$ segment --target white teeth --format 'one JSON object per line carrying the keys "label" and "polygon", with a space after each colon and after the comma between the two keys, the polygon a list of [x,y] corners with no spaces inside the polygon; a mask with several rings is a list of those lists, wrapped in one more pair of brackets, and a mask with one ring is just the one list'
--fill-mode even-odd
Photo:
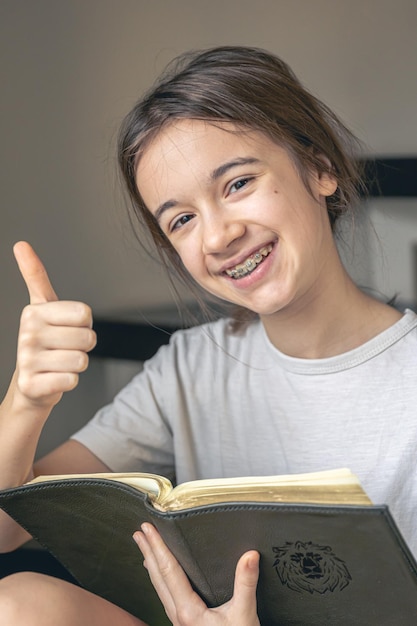
{"label": "white teeth", "polygon": [[272,250],[272,244],[264,247],[247,259],[241,264],[237,265],[232,269],[226,270],[227,275],[233,278],[240,278],[252,272],[263,260]]}

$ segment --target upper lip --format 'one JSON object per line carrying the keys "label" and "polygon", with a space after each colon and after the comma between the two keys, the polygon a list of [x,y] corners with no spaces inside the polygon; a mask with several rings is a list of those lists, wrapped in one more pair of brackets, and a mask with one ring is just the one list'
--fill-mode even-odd
{"label": "upper lip", "polygon": [[221,274],[225,272],[232,269],[236,266],[243,263],[247,259],[263,248],[269,245],[273,245],[277,242],[274,239],[273,241],[269,240],[269,241],[259,244],[253,247],[247,251],[229,260],[219,268],[218,273]]}

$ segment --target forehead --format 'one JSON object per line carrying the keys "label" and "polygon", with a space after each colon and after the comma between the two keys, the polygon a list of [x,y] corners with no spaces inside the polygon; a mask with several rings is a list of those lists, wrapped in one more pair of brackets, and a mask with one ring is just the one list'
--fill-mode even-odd
{"label": "forehead", "polygon": [[145,150],[138,163],[136,181],[139,190],[147,206],[160,200],[154,196],[164,196],[196,180],[201,184],[208,182],[213,171],[222,164],[234,159],[251,157],[261,160],[272,150],[280,148],[260,132],[240,128],[230,123],[214,123],[197,120],[176,120],[166,128],[162,129]]}
{"label": "forehead", "polygon": [[136,179],[139,186],[148,177],[162,172],[167,168],[180,169],[182,164],[193,169],[209,167],[217,161],[233,153],[237,154],[261,150],[261,144],[268,143],[268,139],[259,132],[240,128],[230,123],[224,122],[214,123],[197,120],[177,120],[159,132],[145,149],[139,161],[137,168]]}

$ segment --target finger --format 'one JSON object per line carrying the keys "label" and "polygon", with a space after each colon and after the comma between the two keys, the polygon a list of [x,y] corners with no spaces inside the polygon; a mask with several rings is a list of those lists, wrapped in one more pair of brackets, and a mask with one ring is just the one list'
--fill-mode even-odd
{"label": "finger", "polygon": [[250,612],[256,614],[256,592],[259,575],[259,553],[255,551],[249,551],[240,558],[237,565],[236,570],[234,586],[233,603],[240,608],[243,614],[247,614]]}
{"label": "finger", "polygon": [[79,378],[78,374],[71,372],[55,372],[51,373],[40,373],[34,376],[28,377],[24,375],[20,376],[18,382],[19,388],[24,395],[34,401],[38,401],[41,403],[47,398],[72,390],[77,386]]}
{"label": "finger", "polygon": [[15,244],[13,250],[19,269],[27,287],[29,294],[31,304],[35,304],[59,300],[51,284],[44,265],[31,246],[26,242],[21,241]]}
{"label": "finger", "polygon": [[142,525],[142,530],[151,549],[157,563],[160,572],[172,594],[175,595],[177,591],[183,591],[184,589],[193,591],[186,575],[176,559],[170,551],[154,526],[146,523]]}
{"label": "finger", "polygon": [[147,570],[152,583],[161,601],[170,620],[174,623],[176,613],[174,601],[168,588],[164,581],[159,569],[157,561],[153,553],[152,549],[143,532],[138,531],[132,536],[141,551],[144,558],[144,565]]}
{"label": "finger", "polygon": [[64,372],[81,373],[87,369],[89,360],[88,356],[85,351],[77,350],[45,350],[31,354],[24,354],[20,360],[20,370],[24,372],[32,372],[33,377],[40,373],[66,373]]}
{"label": "finger", "polygon": [[56,327],[83,327],[91,329],[93,325],[93,315],[90,307],[82,302],[58,300],[60,301],[42,303],[41,307],[37,305],[27,305],[23,310],[21,320],[25,327],[38,332],[42,325],[48,325]]}
{"label": "finger", "polygon": [[54,350],[78,350],[88,352],[94,348],[96,344],[96,335],[95,331],[85,327],[53,326],[39,327],[35,329],[26,327],[21,332],[19,336],[19,354],[21,354],[22,350],[27,351],[43,349]]}
{"label": "finger", "polygon": [[183,569],[164,543],[157,530],[151,524],[143,524],[142,529],[145,540],[139,545],[145,557],[147,568],[153,584],[171,619],[184,614],[193,615],[194,623],[200,623],[199,619],[207,609],[206,605],[194,591]]}

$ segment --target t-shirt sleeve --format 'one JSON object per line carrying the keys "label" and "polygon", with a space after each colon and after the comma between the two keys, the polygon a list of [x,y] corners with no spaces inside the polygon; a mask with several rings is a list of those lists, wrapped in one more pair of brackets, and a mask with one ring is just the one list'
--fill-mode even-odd
{"label": "t-shirt sleeve", "polygon": [[[173,441],[173,433],[165,407],[170,405],[166,395],[166,389],[175,389],[175,374],[172,370],[174,359],[170,358],[171,346],[163,346],[153,358],[146,362],[142,371],[133,378],[131,382],[122,389],[110,404],[101,409],[84,427],[74,434],[71,438],[83,444],[114,472],[149,472],[166,476],[171,479],[175,479]],[[167,386],[164,379],[169,376],[171,384]]]}

